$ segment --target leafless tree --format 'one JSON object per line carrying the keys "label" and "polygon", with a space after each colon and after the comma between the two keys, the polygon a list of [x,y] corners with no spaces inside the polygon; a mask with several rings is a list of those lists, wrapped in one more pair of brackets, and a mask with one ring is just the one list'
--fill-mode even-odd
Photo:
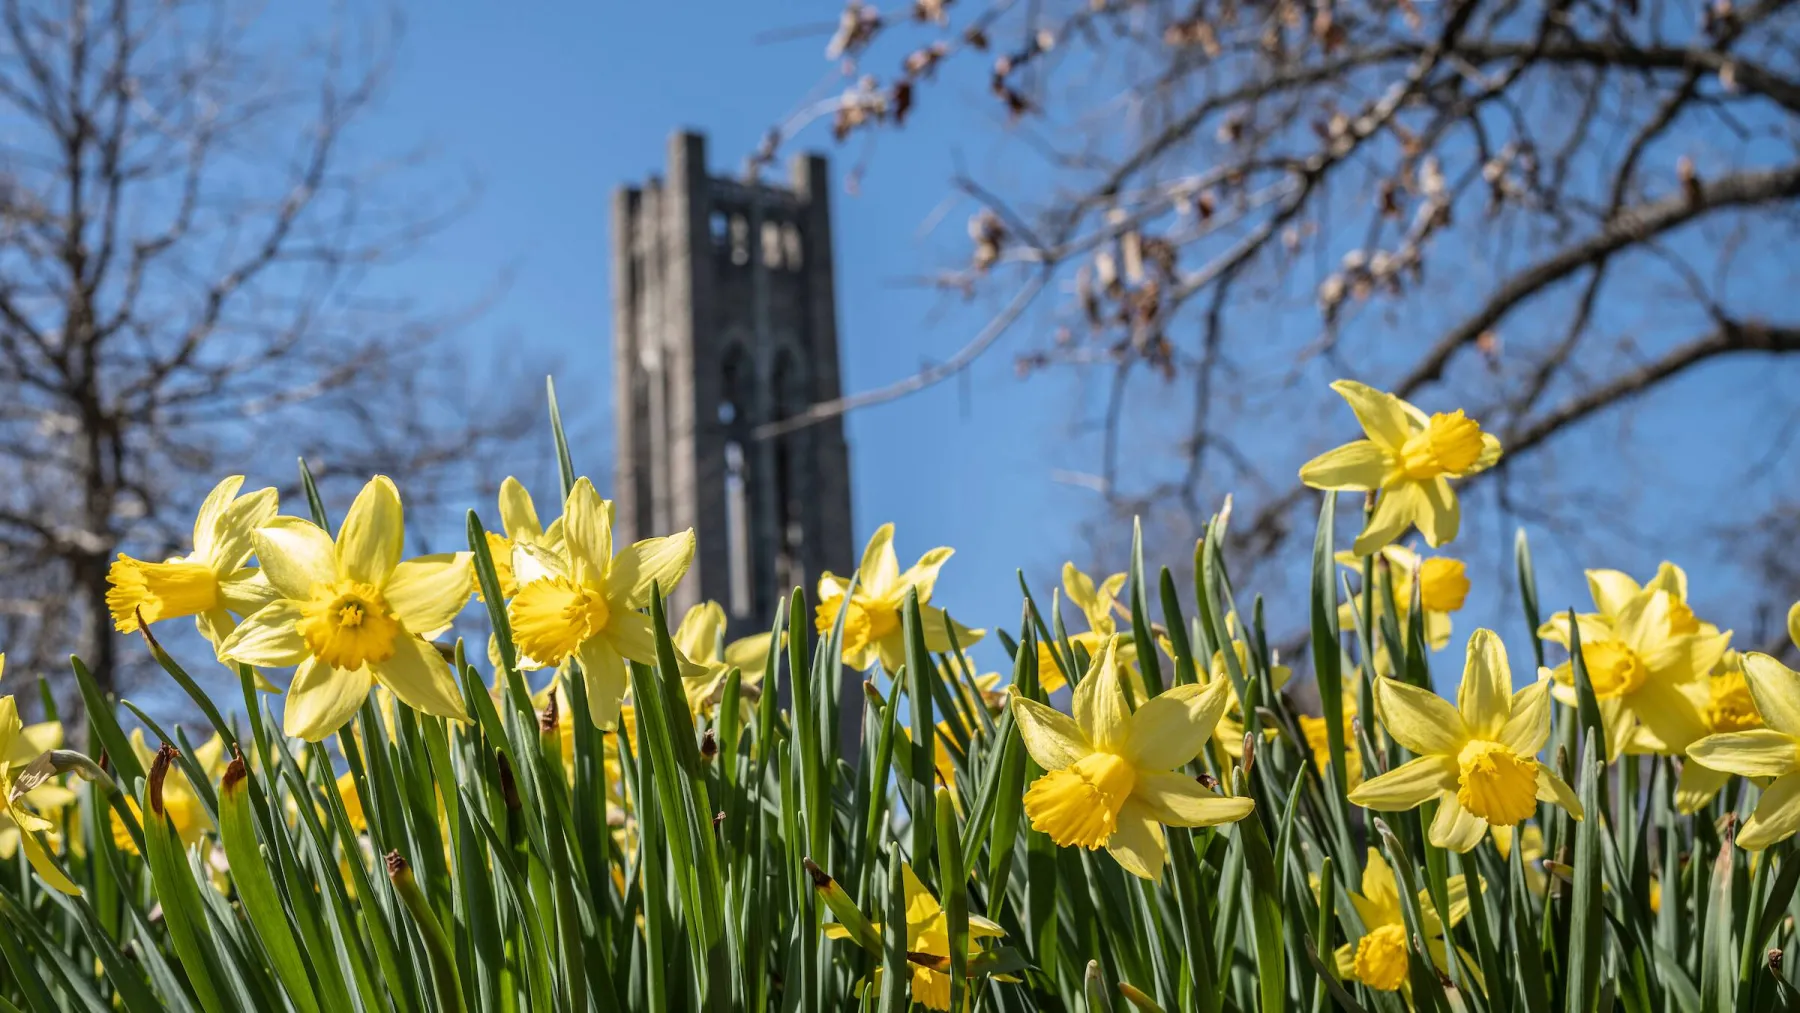
{"label": "leafless tree", "polygon": [[[953,181],[970,214],[971,256],[940,276],[944,288],[991,301],[997,313],[957,354],[928,371],[814,409],[796,424],[911,393],[1005,347],[1025,374],[1069,365],[1107,376],[1093,485],[1119,514],[1144,513],[1157,529],[1184,536],[1233,489],[1239,554],[1254,563],[1309,523],[1315,497],[1293,479],[1299,461],[1353,434],[1346,412],[1316,395],[1318,378],[1346,374],[1435,406],[1464,406],[1506,443],[1508,463],[1465,486],[1534,520],[1558,515],[1534,478],[1556,467],[1565,507],[1591,520],[1634,493],[1618,488],[1570,492],[1599,471],[1572,458],[1608,445],[1607,423],[1668,400],[1678,380],[1720,360],[1758,361],[1739,396],[1791,406],[1800,324],[1791,288],[1800,200],[1800,16],[1791,0],[1261,0],[982,0],[921,0],[886,7],[850,2],[827,51],[853,83],[776,128],[758,158],[819,119],[846,142],[869,141],[972,91],[985,91],[1012,153],[999,183],[965,175]],[[1719,455],[1747,461],[1775,446],[1794,419],[1740,426]]]}
{"label": "leafless tree", "polygon": [[439,339],[483,300],[429,313],[370,284],[453,219],[474,191],[465,183],[443,189],[417,153],[379,152],[353,129],[381,93],[398,35],[397,19],[331,20],[303,38],[255,4],[227,0],[6,0],[0,4],[0,383],[0,639],[17,669],[62,672],[73,649],[106,687],[120,681],[122,660],[104,602],[109,561],[123,546],[144,557],[185,549],[199,496],[221,475],[305,456],[326,475],[363,476],[376,469],[408,478],[409,501],[428,496],[430,480],[514,433],[517,421],[483,410],[438,353]]}

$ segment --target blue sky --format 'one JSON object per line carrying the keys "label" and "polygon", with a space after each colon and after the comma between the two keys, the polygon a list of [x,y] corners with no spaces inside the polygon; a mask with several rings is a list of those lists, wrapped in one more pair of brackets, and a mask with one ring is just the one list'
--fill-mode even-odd
{"label": "blue sky", "polygon": [[[424,143],[437,161],[421,181],[474,179],[481,198],[427,253],[384,276],[387,284],[428,304],[454,302],[509,278],[498,304],[455,339],[476,373],[501,377],[490,396],[541,402],[541,367],[553,366],[575,441],[576,463],[607,489],[611,465],[609,207],[612,189],[661,170],[670,131],[687,126],[709,134],[715,172],[732,172],[771,124],[843,84],[822,54],[836,2],[671,4],[549,3],[519,5],[443,0],[412,5],[391,91],[356,135],[362,145],[403,150]],[[971,625],[1017,624],[1017,567],[1046,594],[1063,559],[1088,557],[1079,526],[1102,506],[1095,494],[1056,479],[1057,470],[1092,471],[1097,461],[1090,425],[1097,391],[1067,372],[1019,380],[1012,357],[1047,330],[1049,320],[1029,318],[1015,343],[999,347],[962,377],[905,400],[855,413],[849,420],[858,537],[892,519],[903,565],[935,544],[957,547],[937,599]],[[846,387],[853,392],[892,381],[958,349],[996,307],[932,292],[916,279],[967,256],[964,204],[926,233],[959,167],[992,182],[1028,184],[980,86],[952,83],[900,132],[838,150],[816,129],[800,145],[828,150],[839,176],[866,160],[857,194],[834,191],[839,310]],[[1534,532],[1546,605],[1587,604],[1580,568],[1611,564],[1645,577],[1666,554],[1696,570],[1694,597],[1703,614],[1742,630],[1750,620],[1740,572],[1718,571],[1689,519],[1742,499],[1732,479],[1751,465],[1715,451],[1720,438],[1780,404],[1780,392],[1747,363],[1705,370],[1678,385],[1666,409],[1640,415],[1626,444],[1608,419],[1591,426],[1567,454],[1532,468],[1526,481],[1572,476],[1605,487],[1611,475],[1632,474],[1594,507],[1595,538],[1578,548]],[[1440,657],[1439,677],[1454,680],[1463,637],[1477,624],[1498,626],[1523,657],[1522,629],[1510,585],[1512,520],[1490,510],[1469,522],[1457,550],[1470,558],[1475,588],[1452,649]],[[1299,460],[1354,432],[1349,414],[1325,387],[1337,367],[1317,362],[1297,383],[1244,395],[1292,408],[1291,431],[1270,436],[1271,452]],[[544,504],[556,483],[546,435],[515,468]],[[1265,323],[1288,336],[1317,330],[1308,292],[1298,292],[1291,315]],[[1150,440],[1181,403],[1151,387],[1139,436]],[[1439,279],[1431,312],[1454,314],[1467,281]],[[1272,615],[1303,616],[1303,600],[1271,601]],[[1420,401],[1428,411],[1456,408],[1435,390]],[[1304,566],[1305,538],[1286,550]],[[1285,363],[1257,363],[1277,375]]]}

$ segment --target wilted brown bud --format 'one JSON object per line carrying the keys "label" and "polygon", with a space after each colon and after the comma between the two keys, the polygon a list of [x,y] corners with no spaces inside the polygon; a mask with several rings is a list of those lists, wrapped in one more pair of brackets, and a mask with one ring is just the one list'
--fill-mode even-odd
{"label": "wilted brown bud", "polygon": [[411,872],[409,863],[401,856],[398,850],[391,850],[385,857],[386,866],[390,879],[397,883],[411,880]]}
{"label": "wilted brown bud", "polygon": [[1252,770],[1255,759],[1256,735],[1247,731],[1244,736],[1242,762],[1243,771],[1247,776]]}
{"label": "wilted brown bud", "polygon": [[726,813],[722,810],[716,812],[712,820],[713,827],[716,832],[726,818]]}
{"label": "wilted brown bud", "polygon": [[1196,776],[1196,781],[1204,787],[1210,790],[1217,791],[1221,783],[1219,779],[1212,774],[1204,772]]}
{"label": "wilted brown bud", "polygon": [[231,760],[221,779],[221,793],[230,794],[239,789],[247,776],[247,768],[242,758],[240,754]]}
{"label": "wilted brown bud", "polygon": [[700,754],[702,759],[707,762],[711,762],[717,755],[719,750],[716,734],[713,728],[708,728],[704,734],[700,746]]}
{"label": "wilted brown bud", "polygon": [[519,796],[514,772],[511,764],[504,752],[497,752],[498,778],[504,803],[509,812],[519,812],[522,806]]}
{"label": "wilted brown bud", "polygon": [[164,815],[163,788],[170,766],[175,760],[177,753],[174,747],[165,741],[155,756],[149,775],[149,800],[152,811],[159,816]]}
{"label": "wilted brown bud", "polygon": [[558,693],[551,692],[548,700],[540,715],[539,722],[540,733],[547,734],[556,730],[560,721]]}
{"label": "wilted brown bud", "polygon": [[1780,976],[1783,957],[1783,951],[1779,948],[1772,948],[1767,951],[1766,957],[1768,965],[1772,973]]}
{"label": "wilted brown bud", "polygon": [[811,858],[804,858],[803,863],[816,888],[823,889],[830,887],[833,881],[832,877],[819,867]]}

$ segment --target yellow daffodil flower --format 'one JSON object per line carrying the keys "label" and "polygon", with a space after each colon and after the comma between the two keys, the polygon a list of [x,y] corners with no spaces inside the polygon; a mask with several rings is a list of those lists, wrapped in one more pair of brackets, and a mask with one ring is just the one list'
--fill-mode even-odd
{"label": "yellow daffodil flower", "polygon": [[693,529],[670,536],[644,539],[614,553],[612,528],[613,504],[601,498],[585,477],[570,490],[563,515],[564,554],[559,555],[527,543],[514,545],[514,573],[520,587],[507,609],[515,641],[522,653],[544,664],[557,665],[572,657],[581,664],[592,722],[606,729],[616,723],[628,683],[627,660],[652,665],[656,662],[655,634],[649,617],[643,613],[657,587],[666,597],[691,567],[696,545]]}
{"label": "yellow daffodil flower", "polygon": [[37,836],[40,832],[53,830],[52,823],[27,806],[26,797],[46,783],[54,771],[41,751],[25,759],[32,747],[24,744],[23,727],[13,696],[0,697],[0,811],[18,832],[17,839],[32,866],[47,884],[65,894],[77,895],[81,891],[50,859],[43,843]]}
{"label": "yellow daffodil flower", "polygon": [[1120,637],[1109,638],[1074,691],[1073,718],[1014,692],[1010,707],[1028,753],[1047,772],[1029,787],[1023,808],[1034,829],[1048,834],[1059,846],[1106,847],[1125,870],[1146,879],[1158,879],[1167,857],[1163,826],[1207,826],[1240,820],[1255,808],[1252,799],[1217,795],[1177,769],[1198,756],[1231,699],[1227,682],[1177,686],[1131,710],[1117,653]]}
{"label": "yellow daffodil flower", "polygon": [[247,664],[272,667],[296,665],[283,720],[285,734],[318,742],[347,722],[378,681],[409,706],[431,715],[467,721],[463,698],[442,654],[419,635],[448,627],[470,598],[471,556],[466,552],[401,560],[404,538],[402,503],[391,480],[378,475],[360,491],[335,538],[307,520],[279,516],[252,534],[262,571],[280,597],[250,616],[220,645],[220,656]]}
{"label": "yellow daffodil flower", "polygon": [[[1389,992],[1407,989],[1410,963],[1407,934],[1397,880],[1389,864],[1375,848],[1370,847],[1361,881],[1361,893],[1350,893],[1350,898],[1364,925],[1365,933],[1356,943],[1340,946],[1334,954],[1339,976],[1354,979],[1375,990]],[[1449,969],[1444,926],[1428,891],[1420,890],[1418,900],[1426,948],[1437,968],[1447,974]],[[1469,910],[1465,876],[1454,875],[1447,878],[1450,928],[1458,924]],[[1473,967],[1473,960],[1464,960],[1464,967]]]}
{"label": "yellow daffodil flower", "polygon": [[[201,633],[216,650],[238,623],[233,615],[251,615],[280,596],[256,568],[246,565],[254,551],[253,532],[274,518],[278,507],[278,491],[269,487],[238,497],[245,477],[236,474],[221,481],[204,499],[193,527],[193,552],[157,563],[139,560],[121,553],[109,569],[106,602],[116,628],[121,633],[136,633],[140,614],[145,624],[192,615]],[[259,689],[277,690],[258,674]]]}
{"label": "yellow daffodil flower", "polygon": [[[1127,573],[1115,573],[1096,584],[1093,579],[1070,562],[1065,562],[1062,571],[1063,591],[1068,601],[1080,610],[1088,626],[1086,631],[1069,633],[1069,641],[1081,646],[1090,658],[1098,652],[1103,640],[1116,632],[1117,621],[1114,613],[1118,595],[1127,579]],[[1068,684],[1057,653],[1048,642],[1038,643],[1038,679],[1045,693],[1053,693]],[[1135,646],[1129,646],[1130,653],[1135,654]],[[1135,659],[1128,657],[1122,660],[1127,663]]]}
{"label": "yellow daffodil flower", "polygon": [[[683,687],[692,712],[697,716],[712,712],[719,705],[728,674],[734,667],[740,671],[740,693],[747,700],[755,700],[765,669],[772,636],[766,632],[727,643],[723,640],[727,622],[723,607],[717,602],[708,601],[690,608],[672,635],[675,646],[693,668],[684,670]],[[741,716],[748,718],[748,711],[740,711]]]}
{"label": "yellow daffodil flower", "polygon": [[[1424,557],[1402,546],[1388,545],[1381,549],[1378,557],[1390,573],[1396,611],[1396,624],[1403,634],[1410,621],[1414,574],[1420,577],[1419,591],[1426,642],[1432,650],[1441,650],[1449,643],[1452,633],[1451,614],[1463,608],[1470,586],[1463,561],[1443,556]],[[1338,615],[1340,628],[1347,631],[1355,629],[1363,608],[1362,593],[1339,605]],[[1387,660],[1385,638],[1377,637],[1376,672],[1391,675],[1392,669]],[[1339,553],[1337,561],[1360,575],[1362,568],[1362,559],[1350,553]],[[1385,608],[1384,596],[1377,593],[1377,622]]]}
{"label": "yellow daffodil flower", "polygon": [[1434,799],[1439,803],[1428,835],[1432,845],[1464,853],[1476,847],[1490,826],[1514,826],[1534,814],[1539,799],[1559,805],[1580,819],[1583,808],[1567,784],[1536,757],[1550,735],[1550,684],[1543,679],[1514,693],[1504,645],[1493,632],[1483,629],[1472,634],[1456,707],[1429,691],[1394,679],[1376,679],[1374,699],[1377,715],[1388,734],[1418,757],[1364,783],[1349,795],[1351,803],[1378,811],[1406,811]]}
{"label": "yellow daffodil flower", "polygon": [[[1360,750],[1351,724],[1358,713],[1357,694],[1350,684],[1351,680],[1347,678],[1341,695],[1345,746],[1345,782],[1348,789],[1353,790],[1364,781]],[[1323,716],[1300,715],[1298,719],[1301,731],[1307,740],[1317,770],[1322,774],[1328,769],[1330,758],[1327,724]]]}
{"label": "yellow daffodil flower", "polygon": [[[933,1010],[950,1011],[951,978],[945,971],[935,969],[919,958],[941,958],[946,961],[949,956],[949,938],[947,917],[939,902],[917,877],[910,865],[902,863],[907,921],[906,948],[912,969],[911,1000]],[[1000,925],[980,915],[970,914],[968,921],[967,937],[970,956],[981,953],[978,939],[999,937],[1005,934]],[[842,923],[828,922],[823,927],[824,935],[835,940],[850,939],[850,931]],[[877,921],[871,925],[878,934],[881,930],[881,924]],[[881,971],[877,968],[874,980],[879,983]]]}
{"label": "yellow daffodil flower", "polygon": [[1755,779],[1773,778],[1763,790],[1754,812],[1737,835],[1737,843],[1748,850],[1759,851],[1790,837],[1800,828],[1800,675],[1768,655],[1753,652],[1743,655],[1743,672],[1750,696],[1767,727],[1709,735],[1688,746],[1689,757],[1709,768]]}
{"label": "yellow daffodil flower", "polygon": [[[1757,709],[1744,674],[1742,654],[1727,649],[1713,673],[1706,677],[1707,699],[1700,713],[1706,736],[1764,728],[1764,723]],[[1680,813],[1691,814],[1706,806],[1729,781],[1730,773],[1705,766],[1692,755],[1690,742],[1687,760],[1683,764],[1675,789],[1676,808]]]}
{"label": "yellow daffodil flower", "polygon": [[509,476],[502,482],[498,495],[498,505],[504,534],[488,531],[485,536],[490,556],[500,584],[503,597],[510,600],[518,591],[512,564],[515,544],[532,544],[556,556],[564,553],[563,518],[557,518],[546,528],[541,523],[531,495],[515,477]]}
{"label": "yellow daffodil flower", "polygon": [[1324,453],[1300,468],[1300,479],[1307,485],[1321,490],[1379,492],[1375,510],[1353,544],[1353,552],[1363,557],[1396,540],[1410,527],[1416,526],[1431,546],[1439,547],[1455,539],[1460,525],[1460,506],[1451,482],[1490,468],[1501,456],[1501,443],[1460,410],[1428,416],[1401,398],[1346,379],[1331,385],[1350,405],[1367,437]]}
{"label": "yellow daffodil flower", "polygon": [[[1577,616],[1583,657],[1607,734],[1608,760],[1632,750],[1678,755],[1708,731],[1703,716],[1712,695],[1707,677],[1721,659],[1732,635],[1696,622],[1687,607],[1663,587],[1647,586],[1621,600],[1589,576],[1601,613]],[[1553,670],[1556,698],[1571,706],[1577,702],[1572,665],[1566,661]],[[1563,612],[1542,625],[1539,636],[1566,647],[1571,643],[1569,615]]]}
{"label": "yellow daffodil flower", "polygon": [[956,625],[941,608],[928,606],[939,571],[955,550],[944,546],[930,550],[908,571],[900,572],[892,544],[894,527],[891,523],[880,526],[864,550],[853,594],[848,581],[827,571],[819,578],[815,626],[822,635],[830,633],[844,609],[843,661],[855,669],[868,670],[878,662],[890,672],[898,671],[905,659],[902,611],[908,590],[917,590],[927,649],[935,653],[951,651],[951,629],[955,631],[955,646],[966,649],[980,640],[985,631]]}
{"label": "yellow daffodil flower", "polygon": [[[213,825],[203,804],[180,764],[174,764],[164,779],[163,794],[164,809],[183,844],[189,846],[196,844]],[[222,739],[215,733],[207,742],[195,749],[193,759],[209,779],[216,781],[223,775],[227,762]],[[113,843],[122,852],[136,854],[137,849],[128,829],[116,812],[110,815]],[[142,731],[134,729],[130,737],[131,749],[146,771],[154,761],[157,750],[150,748]],[[142,823],[142,814],[135,799],[126,796],[127,806]]]}

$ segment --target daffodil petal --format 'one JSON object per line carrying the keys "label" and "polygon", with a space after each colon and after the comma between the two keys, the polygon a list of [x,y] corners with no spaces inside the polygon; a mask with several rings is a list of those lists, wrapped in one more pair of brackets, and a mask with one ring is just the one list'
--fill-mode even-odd
{"label": "daffodil petal", "polygon": [[408,706],[427,714],[464,721],[470,720],[462,696],[447,662],[436,648],[415,636],[402,635],[395,639],[394,654],[385,660],[371,664],[374,675]]}
{"label": "daffodil petal", "polygon": [[373,683],[373,676],[367,667],[350,670],[335,669],[322,661],[309,657],[299,665],[288,689],[283,717],[283,734],[310,742],[322,741],[347,723],[366,698]]}
{"label": "daffodil petal", "polygon": [[227,610],[238,615],[248,615],[281,598],[281,594],[259,569],[245,567],[236,570],[220,579],[219,584],[220,604]]}
{"label": "daffodil petal", "polygon": [[1800,738],[1800,675],[1772,657],[1761,653],[1752,652],[1743,655],[1743,667],[1745,679],[1757,709],[1767,726]]}
{"label": "daffodil petal", "polygon": [[1348,798],[1351,803],[1371,810],[1393,812],[1410,810],[1445,792],[1455,792],[1460,770],[1453,756],[1429,755],[1415,758],[1388,772],[1366,780],[1350,792]]}
{"label": "daffodil petal", "polygon": [[1349,405],[1361,426],[1370,439],[1396,450],[1402,447],[1417,426],[1416,421],[1406,409],[1410,407],[1406,402],[1394,395],[1352,380],[1339,380],[1330,385]]}
{"label": "daffodil petal", "polygon": [[353,502],[340,528],[336,544],[338,569],[349,578],[381,587],[400,561],[404,545],[403,510],[398,492],[392,481],[385,476],[377,475],[366,484]]}
{"label": "daffodil petal", "polygon": [[1747,850],[1758,851],[1788,838],[1800,829],[1800,774],[1789,774],[1775,780],[1764,790],[1753,814],[1737,836],[1737,843]]}
{"label": "daffodil petal", "polygon": [[524,538],[535,540],[543,534],[543,529],[530,494],[517,478],[509,476],[501,484],[498,495],[498,505],[504,533],[510,539]]}
{"label": "daffodil petal", "polygon": [[1674,682],[1684,682],[1702,679],[1714,669],[1728,648],[1731,632],[1714,634],[1695,634],[1671,637],[1642,654],[1642,661],[1651,678]]}
{"label": "daffodil petal", "polygon": [[336,548],[329,535],[322,529],[308,521],[293,517],[276,517],[252,535],[261,572],[283,598],[309,600],[316,585],[334,583],[337,579]]}
{"label": "daffodil petal", "polygon": [[511,561],[515,587],[522,587],[537,580],[570,576],[570,569],[561,555],[538,545],[519,541],[512,544]]}
{"label": "daffodil petal", "polygon": [[1796,646],[1800,646],[1800,601],[1797,601],[1790,609],[1787,616],[1787,629],[1791,640]]}
{"label": "daffodil petal", "polygon": [[1689,744],[1705,735],[1708,729],[1695,700],[1674,685],[1652,677],[1625,699],[1630,710],[1649,732],[1656,737],[1667,751],[1677,753],[1685,751]]}
{"label": "daffodil petal", "polygon": [[1360,440],[1324,452],[1303,465],[1299,472],[1300,481],[1311,488],[1334,491],[1372,491],[1380,488],[1391,466],[1390,453],[1372,440]]}
{"label": "daffodil petal", "polygon": [[1684,815],[1693,814],[1707,805],[1730,780],[1731,774],[1705,766],[1693,760],[1690,753],[1690,761],[1684,764],[1675,789],[1676,810]]}
{"label": "daffodil petal", "polygon": [[1255,808],[1253,800],[1247,797],[1223,796],[1199,784],[1194,778],[1184,774],[1164,771],[1140,771],[1131,798],[1143,804],[1152,817],[1162,824],[1189,827],[1212,826],[1239,820],[1249,815]]}
{"label": "daffodil petal", "polygon": [[82,891],[57,865],[44,848],[36,833],[26,829],[21,821],[19,839],[28,860],[33,868],[48,886],[66,895],[78,896]]}
{"label": "daffodil petal", "polygon": [[606,578],[606,589],[609,602],[618,602],[630,607],[646,606],[656,588],[665,596],[670,595],[691,566],[695,554],[696,540],[692,528],[674,535],[647,539],[637,542],[620,552],[614,560]]}
{"label": "daffodil petal", "polygon": [[1538,800],[1559,805],[1578,820],[1582,819],[1585,815],[1583,807],[1578,797],[1568,784],[1546,764],[1537,762],[1536,795]]}
{"label": "daffodil petal", "polygon": [[1786,733],[1775,729],[1765,728],[1716,734],[1699,739],[1688,747],[1687,754],[1691,760],[1711,769],[1752,778],[1782,777],[1800,770],[1800,742]]}
{"label": "daffodil petal", "polygon": [[1458,753],[1469,737],[1461,714],[1446,701],[1430,691],[1395,679],[1382,677],[1375,680],[1374,702],[1377,713],[1389,734],[1408,749],[1420,755]]}
{"label": "daffodil petal", "polygon": [[1041,767],[1047,770],[1067,768],[1093,751],[1074,719],[1039,702],[1027,698],[1014,691],[1010,697],[1010,705],[1015,723],[1028,754]]}
{"label": "daffodil petal", "polygon": [[[213,518],[201,520],[197,520],[195,550],[191,558],[202,561],[221,577],[243,566],[254,551],[253,532],[274,518],[278,510],[278,491],[272,488],[263,488],[229,503]],[[206,526],[206,537],[201,539],[203,521]]]}
{"label": "daffodil petal", "polygon": [[1499,737],[1510,716],[1511,688],[1511,674],[1503,642],[1491,630],[1477,629],[1469,640],[1464,672],[1458,695],[1458,708],[1468,735],[1475,738],[1492,739]]}
{"label": "daffodil petal", "polygon": [[1439,547],[1452,541],[1458,536],[1460,525],[1460,506],[1458,498],[1447,479],[1440,476],[1416,484],[1422,506],[1414,521],[1430,546]]}
{"label": "daffodil petal", "polygon": [[1536,755],[1547,743],[1551,730],[1551,680],[1541,679],[1513,693],[1509,706],[1509,715],[1498,736],[1498,740],[1520,755]]}
{"label": "daffodil petal", "polygon": [[197,512],[193,532],[193,543],[196,558],[208,558],[217,538],[221,526],[220,522],[245,480],[244,475],[229,475],[218,482],[203,499]]}
{"label": "daffodil petal", "polygon": [[900,574],[896,581],[897,587],[912,587],[916,589],[921,604],[929,601],[935,588],[935,582],[942,567],[954,553],[954,549],[949,547],[937,547],[926,552],[915,565]]}
{"label": "daffodil petal", "polygon": [[1636,580],[1621,571],[1605,569],[1587,570],[1585,574],[1595,606],[1605,615],[1617,615],[1632,598],[1639,594],[1642,589]]}
{"label": "daffodil petal", "polygon": [[310,658],[310,653],[297,627],[302,615],[299,602],[281,599],[246,617],[218,646],[218,658],[259,667],[285,667],[299,664]]}
{"label": "daffodil petal", "polygon": [[871,537],[865,548],[858,571],[859,584],[863,593],[873,597],[882,597],[897,582],[899,573],[897,559],[892,545],[894,526],[891,522],[880,526]]}
{"label": "daffodil petal", "polygon": [[409,631],[424,634],[450,625],[470,600],[473,577],[472,555],[468,551],[418,557],[402,562],[395,567],[384,590],[384,595],[395,613]]}
{"label": "daffodil petal", "polygon": [[595,636],[579,646],[576,657],[581,666],[586,686],[591,721],[599,728],[610,729],[617,723],[628,682],[628,673],[625,660],[605,638]]}
{"label": "daffodil petal", "polygon": [[1127,745],[1126,757],[1136,767],[1150,771],[1167,771],[1192,761],[1200,752],[1232,699],[1230,683],[1222,679],[1203,684],[1193,683],[1173,688],[1146,702],[1130,715],[1124,741]]}
{"label": "daffodil petal", "polygon": [[1162,826],[1155,821],[1148,808],[1134,798],[1127,800],[1118,815],[1116,828],[1106,842],[1107,850],[1126,871],[1143,879],[1154,880],[1159,878],[1166,860],[1166,842]]}
{"label": "daffodil petal", "polygon": [[563,518],[565,545],[574,566],[574,575],[580,580],[592,573],[596,578],[612,565],[614,549],[612,529],[614,514],[612,502],[601,499],[589,480],[584,477],[577,480],[566,498]]}
{"label": "daffodil petal", "polygon": [[1463,807],[1454,794],[1446,794],[1439,800],[1439,806],[1428,832],[1429,841],[1435,846],[1462,853],[1472,850],[1481,840],[1489,828],[1489,824]]}
{"label": "daffodil petal", "polygon": [[1087,674],[1077,686],[1073,695],[1073,710],[1075,721],[1088,741],[1098,750],[1113,752],[1125,739],[1131,716],[1121,681],[1116,656],[1116,641],[1109,639],[1101,652],[1092,658]]}
{"label": "daffodil petal", "polygon": [[1392,542],[1417,522],[1428,508],[1418,483],[1408,481],[1387,488],[1380,493],[1374,513],[1370,517],[1364,529],[1355,539],[1351,550],[1358,556],[1367,556]]}

